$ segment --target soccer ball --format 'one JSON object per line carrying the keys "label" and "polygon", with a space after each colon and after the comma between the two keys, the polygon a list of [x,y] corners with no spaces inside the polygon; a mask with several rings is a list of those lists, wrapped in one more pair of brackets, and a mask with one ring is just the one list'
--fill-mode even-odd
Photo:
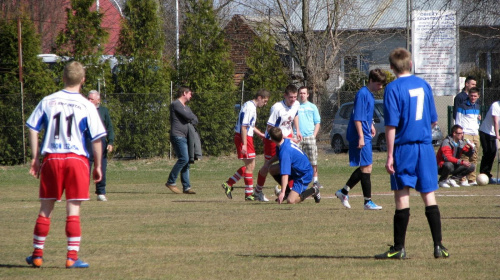
{"label": "soccer ball", "polygon": [[477,176],[476,180],[479,186],[484,186],[488,184],[489,182],[489,178],[486,174],[482,173]]}
{"label": "soccer ball", "polygon": [[281,191],[281,184],[280,186],[279,184],[275,186],[274,190],[275,196],[279,197],[278,196],[280,195]]}

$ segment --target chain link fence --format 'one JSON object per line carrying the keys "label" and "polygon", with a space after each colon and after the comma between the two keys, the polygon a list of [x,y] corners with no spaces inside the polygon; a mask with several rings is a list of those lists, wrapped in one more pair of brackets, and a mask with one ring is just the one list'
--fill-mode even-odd
{"label": "chain link fence", "polygon": [[[116,148],[112,158],[132,158],[167,157],[172,155],[169,139],[170,124],[169,119],[169,105],[175,97],[168,93],[113,93],[102,97],[102,104],[109,108],[116,135],[115,143]],[[29,159],[30,153],[25,122],[40,100],[34,100],[28,92],[21,100],[21,94],[0,94],[0,165],[25,164]],[[205,131],[203,135],[211,133],[223,133],[231,135],[240,106],[244,102],[253,98],[254,92],[242,91],[222,93],[195,93],[192,102],[196,102],[197,95],[210,94],[216,94],[225,99],[234,100],[234,108],[224,111],[224,116],[217,116],[217,112],[213,108],[204,110],[199,103],[194,113],[212,116],[218,122],[217,131]],[[313,99],[318,106],[322,120],[321,124],[320,141],[329,141],[328,137],[336,114],[341,105],[354,100],[355,92],[330,92],[316,95]],[[435,102],[439,117],[439,125],[444,136],[448,134],[449,129],[453,123],[451,116],[454,96],[435,96]],[[261,130],[265,129],[271,105],[282,99],[283,91],[272,92],[268,105],[258,110],[258,116],[257,127]],[[485,89],[481,95],[482,115],[486,113],[492,103],[500,99],[500,89]],[[223,153],[231,153],[234,149],[231,136],[222,144]],[[255,145],[258,153],[262,153],[262,144],[257,137]],[[202,145],[211,145],[210,141],[219,141],[206,136]],[[383,92],[375,94],[376,99],[383,99]]]}

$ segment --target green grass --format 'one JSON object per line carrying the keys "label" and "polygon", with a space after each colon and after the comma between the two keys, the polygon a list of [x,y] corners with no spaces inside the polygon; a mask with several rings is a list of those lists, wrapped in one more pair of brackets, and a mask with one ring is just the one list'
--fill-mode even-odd
{"label": "green grass", "polygon": [[[32,251],[32,232],[38,209],[38,181],[28,175],[28,166],[0,167],[0,278],[5,279],[152,279],[420,279],[498,279],[500,255],[500,187],[493,186],[441,189],[437,191],[442,218],[443,242],[450,252],[450,259],[433,259],[432,240],[421,200],[417,193],[411,192],[411,217],[408,229],[406,247],[409,259],[404,261],[389,261],[375,260],[372,256],[388,249],[386,245],[392,243],[393,198],[389,185],[389,178],[384,169],[385,153],[375,153],[372,180],[373,201],[385,208],[379,211],[364,211],[360,185],[351,190],[351,210],[344,209],[333,193],[344,184],[354,169],[349,167],[346,154],[335,155],[326,150],[321,152],[319,163],[320,181],[324,187],[320,205],[309,199],[298,205],[279,205],[275,203],[245,202],[242,181],[237,183],[232,200],[226,199],[220,184],[242,164],[235,157],[205,158],[191,166],[191,179],[196,195],[174,195],[163,186],[175,160],[162,159],[131,161],[110,161],[108,172],[108,202],[97,202],[92,194],[92,200],[82,204],[82,240],[80,257],[91,265],[89,269],[65,270],[66,240],[64,231],[65,213],[64,202],[56,204],[49,236],[47,240],[43,268],[35,269],[27,266],[24,260]],[[275,184],[269,175],[264,192],[274,202],[272,188]],[[262,159],[261,155],[256,166],[261,167]]]}

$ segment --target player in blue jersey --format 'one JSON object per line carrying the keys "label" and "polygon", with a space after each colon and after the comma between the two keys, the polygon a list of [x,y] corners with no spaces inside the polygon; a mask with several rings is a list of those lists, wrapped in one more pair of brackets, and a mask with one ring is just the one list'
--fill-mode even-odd
{"label": "player in blue jersey", "polygon": [[[88,158],[89,154],[85,146],[86,140],[89,139],[92,143],[92,148],[95,162],[93,174],[94,182],[98,183],[102,179],[101,164],[102,148],[101,137],[106,137],[106,132],[95,106],[80,94],[81,87],[85,80],[85,70],[81,63],[73,61],[65,66],[63,74],[64,89],[50,95],[42,99],[26,122],[29,129],[29,136],[32,155],[30,174],[40,179],[40,188],[39,192],[40,208],[34,229],[33,242],[34,252],[26,258],[27,264],[37,267],[42,267],[45,241],[48,235],[51,223],[51,216],[56,201],[60,201],[64,191],[66,199],[66,219],[67,253],[66,268],[86,268],[90,266],[78,258],[81,236],[80,209],[82,201],[89,200],[90,167]],[[44,129],[44,136],[40,148],[38,134]],[[43,163],[39,164],[40,155],[43,155]]]}
{"label": "player in blue jersey", "polygon": [[257,199],[253,195],[253,171],[255,167],[255,151],[253,139],[253,135],[255,134],[264,139],[264,134],[258,129],[255,126],[257,118],[257,109],[266,105],[268,101],[270,94],[266,89],[260,89],[255,95],[254,99],[245,102],[240,111],[235,127],[234,142],[236,146],[238,159],[241,159],[245,164],[237,170],[234,175],[229,178],[222,186],[228,198],[232,199],[232,193],[233,186],[239,179],[244,178],[245,188],[245,200],[253,201]]}
{"label": "player in blue jersey", "polygon": [[[306,155],[299,148],[296,143],[292,141],[288,138],[284,138],[281,128],[273,127],[268,130],[271,139],[276,145],[276,155],[265,163],[265,167],[269,169],[269,173],[283,186],[286,186],[290,180],[293,180],[293,186],[287,198],[287,202],[290,204],[300,203],[308,197],[312,195],[319,196],[319,186],[315,184],[312,188],[308,189],[307,188],[313,177],[313,169]],[[281,204],[284,200],[285,192],[281,191],[278,196],[277,202]],[[271,165],[271,164],[279,160],[278,164]]]}
{"label": "player in blue jersey", "polygon": [[381,90],[386,81],[386,75],[381,69],[372,69],[369,74],[369,80],[368,85],[360,89],[355,96],[354,107],[348,125],[346,138],[349,142],[349,156],[350,166],[359,166],[351,175],[344,187],[336,192],[335,194],[346,208],[351,208],[348,199],[348,192],[360,181],[364,198],[364,210],[379,210],[383,208],[375,204],[371,199],[371,181],[370,177],[372,170],[372,139],[376,132],[373,122],[374,100],[373,92]]}
{"label": "player in blue jersey", "polygon": [[405,238],[410,215],[410,187],[418,191],[425,205],[425,212],[430,228],[434,245],[434,258],[449,257],[448,251],[442,244],[441,218],[434,191],[438,189],[437,178],[437,165],[436,158],[432,144],[432,127],[436,124],[438,119],[431,87],[426,81],[411,74],[412,64],[410,52],[403,48],[397,48],[390,53],[389,58],[390,66],[397,79],[386,86],[384,97],[384,116],[386,129],[387,153],[386,170],[390,174],[391,188],[394,192],[396,207],[394,218],[394,244],[387,252],[374,256],[380,259],[406,259]]}

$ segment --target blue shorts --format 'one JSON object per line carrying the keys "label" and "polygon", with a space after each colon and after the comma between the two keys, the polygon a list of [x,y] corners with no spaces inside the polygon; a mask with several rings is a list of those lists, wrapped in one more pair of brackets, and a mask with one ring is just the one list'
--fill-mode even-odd
{"label": "blue shorts", "polygon": [[422,193],[426,193],[434,191],[438,189],[437,175],[437,163],[435,153],[432,144],[425,144],[416,143],[412,144],[398,145],[394,147],[394,166],[395,174],[391,175],[391,190],[401,190],[405,187],[410,187]]}
{"label": "blue shorts", "polygon": [[349,158],[350,166],[354,167],[359,166],[368,166],[372,164],[373,163],[372,156],[372,144],[371,140],[369,140],[365,139],[365,145],[363,148],[359,149],[357,148],[358,144],[358,141],[353,141],[349,143]]}
{"label": "blue shorts", "polygon": [[303,182],[296,180],[294,180],[294,184],[293,185],[292,190],[296,192],[300,195],[303,192],[308,188],[308,184],[304,184]]}

